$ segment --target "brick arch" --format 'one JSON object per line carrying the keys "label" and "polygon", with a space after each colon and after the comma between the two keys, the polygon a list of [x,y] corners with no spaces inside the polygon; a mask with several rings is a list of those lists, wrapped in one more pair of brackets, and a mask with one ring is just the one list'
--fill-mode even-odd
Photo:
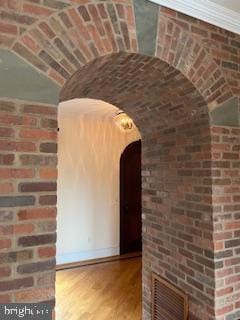
{"label": "brick arch", "polygon": [[[210,320],[214,309],[214,293],[214,248],[210,230],[212,225],[212,218],[211,195],[205,193],[204,183],[212,176],[211,168],[205,169],[203,163],[211,158],[211,137],[208,105],[196,89],[186,77],[173,67],[157,58],[137,54],[119,53],[114,53],[107,56],[97,58],[80,69],[67,81],[62,90],[60,96],[61,101],[77,98],[90,98],[103,100],[122,109],[133,118],[142,136],[143,153],[142,157],[143,195],[143,320],[151,319],[151,272],[154,271],[176,285],[190,296],[190,320]],[[207,263],[208,276],[201,264]],[[204,278],[206,282],[202,283],[199,278]]]}
{"label": "brick arch", "polygon": [[51,15],[45,19],[37,22],[28,30],[21,35],[12,46],[12,50],[49,77],[62,86],[71,75],[82,66],[97,57],[120,51],[129,52],[138,52],[137,41],[133,7],[128,0],[105,1],[104,3],[94,3],[90,1],[85,1],[83,5],[76,5],[66,8]]}
{"label": "brick arch", "polygon": [[[120,52],[97,58],[82,67],[65,83],[60,93],[60,101],[64,101],[76,98],[85,98],[85,97],[104,100],[112,104],[119,105],[124,108],[127,107],[130,114],[132,113],[129,102],[134,103],[133,112],[135,118],[138,118],[135,106],[139,109],[148,106],[147,111],[157,109],[161,106],[166,106],[158,127],[159,126],[167,127],[168,123],[175,124],[176,121],[180,122],[190,118],[205,116],[208,120],[208,112],[207,105],[203,98],[192,84],[177,70],[168,64],[157,58],[153,57],[149,57],[136,53],[126,53]],[[148,117],[151,122],[151,113]],[[144,120],[147,121],[147,114]]]}
{"label": "brick arch", "polygon": [[208,32],[203,23],[199,28],[199,21],[195,19],[165,8],[161,8],[160,11],[157,46],[156,51],[156,56],[173,66],[184,74],[194,85],[199,91],[208,103],[211,110],[231,98],[233,95],[232,89],[226,80],[220,66],[210,53],[208,46],[204,37],[208,37]]}
{"label": "brick arch", "polygon": [[[81,5],[77,4],[68,6],[58,11],[54,11],[42,20],[38,20],[18,38],[12,46],[12,50],[61,86],[82,66],[98,57],[110,54],[114,52],[138,52],[137,35],[137,28],[135,22],[133,1],[125,0],[105,1],[99,4],[88,0]],[[177,19],[177,13],[160,7],[155,56],[168,63],[185,75],[187,79],[191,81],[208,103],[211,110],[215,108],[233,96],[231,88],[227,83],[220,67],[190,27],[186,28],[186,23]]]}

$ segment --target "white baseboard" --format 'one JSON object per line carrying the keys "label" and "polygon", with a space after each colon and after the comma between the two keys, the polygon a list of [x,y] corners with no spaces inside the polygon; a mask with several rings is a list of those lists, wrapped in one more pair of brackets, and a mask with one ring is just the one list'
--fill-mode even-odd
{"label": "white baseboard", "polygon": [[109,248],[106,248],[102,249],[85,251],[68,253],[61,254],[57,254],[56,259],[56,265],[61,264],[77,262],[107,257],[119,255],[120,253],[120,248],[118,247],[113,247]]}

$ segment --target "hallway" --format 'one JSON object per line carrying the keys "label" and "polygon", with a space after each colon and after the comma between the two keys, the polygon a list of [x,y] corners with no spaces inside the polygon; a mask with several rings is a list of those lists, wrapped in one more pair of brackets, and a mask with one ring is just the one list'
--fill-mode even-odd
{"label": "hallway", "polygon": [[59,271],[56,274],[56,306],[57,320],[141,320],[141,258],[128,259],[82,267],[74,269]]}

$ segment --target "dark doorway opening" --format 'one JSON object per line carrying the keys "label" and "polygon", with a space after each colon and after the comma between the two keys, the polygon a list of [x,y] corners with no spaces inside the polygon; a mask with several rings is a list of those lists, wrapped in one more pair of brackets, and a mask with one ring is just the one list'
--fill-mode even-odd
{"label": "dark doorway opening", "polygon": [[127,146],[121,156],[120,163],[120,254],[125,254],[129,253],[142,251],[142,233],[141,210],[141,141],[139,140],[134,142]]}

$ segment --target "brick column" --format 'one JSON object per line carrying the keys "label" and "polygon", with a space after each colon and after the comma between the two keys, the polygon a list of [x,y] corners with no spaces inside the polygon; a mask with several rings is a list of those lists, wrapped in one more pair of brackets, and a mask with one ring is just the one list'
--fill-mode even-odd
{"label": "brick column", "polygon": [[216,288],[215,297],[215,305],[216,319],[221,320],[238,320],[240,317],[240,169],[240,129],[227,127],[212,127],[212,134],[213,141],[212,146],[212,168],[220,171],[220,176],[216,179],[212,179],[213,201],[214,215],[213,214],[214,224],[214,234],[213,234],[215,254],[215,284]]}
{"label": "brick column", "polygon": [[56,106],[27,103],[20,101],[1,101],[0,106],[0,208],[0,302],[27,302],[54,301],[55,273],[56,209],[56,182],[57,172],[56,168],[57,160],[56,154],[57,150],[57,110]]}
{"label": "brick column", "polygon": [[143,140],[143,250],[143,286],[144,320],[149,320],[151,316],[151,272],[153,271],[169,281],[179,288],[189,296],[189,320],[214,320],[214,297],[215,285],[214,272],[215,268],[213,238],[212,179],[216,179],[220,173],[217,169],[211,170],[211,134],[207,119],[193,118],[189,121],[185,120],[184,124],[177,124],[171,128],[152,133]]}

